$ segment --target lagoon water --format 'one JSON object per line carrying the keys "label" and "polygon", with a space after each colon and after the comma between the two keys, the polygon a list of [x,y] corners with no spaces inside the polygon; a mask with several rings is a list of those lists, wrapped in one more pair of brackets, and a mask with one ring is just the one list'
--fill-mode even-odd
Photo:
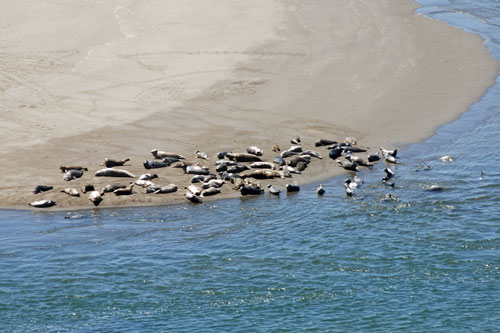
{"label": "lagoon water", "polygon": [[[303,187],[299,194],[227,200],[195,206],[187,204],[155,208],[103,209],[66,213],[0,210],[0,332],[129,331],[421,331],[497,331],[500,324],[500,160],[498,144],[500,136],[500,115],[498,109],[500,89],[497,85],[459,119],[439,129],[437,134],[425,142],[409,146],[401,151],[402,164],[395,167],[394,190],[381,184],[384,163],[360,174],[365,182],[353,199],[345,197],[342,184],[345,177],[332,179],[324,184],[327,194],[317,198],[314,184]],[[422,1],[418,12],[482,35],[495,58],[500,59],[500,4],[496,0],[473,1]],[[433,183],[443,187],[443,191],[427,192],[422,188]],[[454,162],[444,163],[438,159],[445,154],[453,156]],[[395,195],[398,201],[383,201],[387,193]]]}

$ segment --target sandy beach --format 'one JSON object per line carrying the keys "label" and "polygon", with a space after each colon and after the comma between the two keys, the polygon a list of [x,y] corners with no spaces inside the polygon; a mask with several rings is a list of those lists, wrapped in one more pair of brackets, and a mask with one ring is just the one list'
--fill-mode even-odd
{"label": "sandy beach", "polygon": [[[93,183],[98,190],[109,183],[126,184],[131,180],[93,176],[106,157],[131,160],[124,168],[138,175],[145,172],[142,161],[153,158],[150,149],[172,151],[214,168],[215,154],[220,151],[244,152],[248,146],[255,145],[264,149],[264,159],[270,161],[276,154],[270,150],[274,143],[288,149],[292,137],[300,134],[305,149],[315,149],[323,155],[323,160],[314,160],[302,175],[294,175],[293,179],[272,181],[281,186],[293,180],[301,184],[331,177],[343,173],[324,148],[314,148],[314,142],[321,138],[341,140],[352,135],[373,154],[379,146],[398,147],[427,138],[441,125],[457,118],[494,83],[499,67],[479,37],[413,13],[417,5],[412,1],[251,1],[113,1],[75,1],[65,4],[50,0],[42,2],[28,0],[22,4],[7,3],[1,13],[0,68],[3,76],[0,82],[0,170],[3,180],[0,184],[1,207],[29,209],[28,203],[40,199],[55,199],[58,209],[84,208],[92,206],[86,195],[74,199],[58,190]],[[180,190],[171,194],[145,194],[139,187],[134,195],[122,197],[106,194],[100,207],[119,206],[159,205],[184,201],[184,188],[192,177],[177,169],[168,167],[152,170],[160,177],[154,182],[161,185],[176,183]],[[66,182],[58,169],[61,164],[86,166],[89,170],[79,179]],[[31,191],[38,184],[54,185],[54,190],[36,195]],[[214,199],[240,195],[228,185]],[[196,160],[194,152],[198,149],[208,153],[210,161]]]}

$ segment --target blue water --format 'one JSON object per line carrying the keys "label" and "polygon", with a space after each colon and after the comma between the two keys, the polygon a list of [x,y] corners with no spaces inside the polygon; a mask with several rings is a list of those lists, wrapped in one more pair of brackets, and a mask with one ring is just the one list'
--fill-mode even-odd
{"label": "blue water", "polygon": [[[198,206],[182,205],[155,208],[107,209],[67,213],[0,211],[0,332],[133,331],[319,331],[498,332],[500,324],[500,160],[498,145],[500,136],[499,87],[495,86],[460,119],[441,128],[436,135],[423,143],[411,146],[401,152],[402,165],[396,166],[396,188],[392,190],[380,183],[383,164],[361,174],[366,183],[353,199],[345,197],[342,187],[343,178],[332,179],[324,185],[328,194],[319,199],[314,192],[316,185],[305,186],[297,195],[226,200]],[[419,12],[482,35],[494,56],[500,59],[500,2],[486,1],[420,1],[424,6]],[[440,192],[424,192],[421,187],[437,183],[445,189]],[[399,201],[387,202],[382,200],[388,192],[397,196]],[[438,158],[444,155],[454,156],[454,162],[444,164]],[[421,168],[426,165],[432,167],[428,172]]]}

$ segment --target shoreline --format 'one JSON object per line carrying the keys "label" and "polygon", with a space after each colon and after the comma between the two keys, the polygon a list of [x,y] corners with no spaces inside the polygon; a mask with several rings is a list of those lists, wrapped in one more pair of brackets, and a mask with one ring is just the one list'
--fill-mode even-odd
{"label": "shoreline", "polygon": [[[286,29],[282,27],[276,38],[246,53],[257,55],[241,63],[227,76],[171,110],[153,113],[133,123],[100,128],[85,134],[64,138],[61,148],[61,139],[55,138],[44,144],[4,154],[1,168],[4,174],[20,165],[29,166],[35,159],[38,165],[19,170],[10,188],[3,185],[0,189],[3,203],[9,202],[18,204],[2,206],[3,209],[31,209],[26,203],[43,198],[30,193],[34,186],[45,181],[60,187],[80,187],[97,179],[89,175],[105,157],[120,158],[130,157],[132,161],[131,171],[147,173],[141,164],[144,159],[153,159],[148,152],[153,148],[178,152],[192,158],[196,149],[205,150],[212,159],[216,151],[229,149],[243,153],[245,146],[256,145],[264,148],[266,160],[274,158],[269,149],[274,142],[286,149],[290,138],[297,134],[302,137],[306,147],[314,149],[312,144],[316,139],[325,138],[341,140],[347,136],[355,136],[362,146],[376,147],[380,145],[391,147],[395,143],[411,144],[426,139],[440,126],[456,119],[494,83],[499,63],[491,57],[480,37],[414,13],[417,3],[392,5],[392,12],[385,13],[391,2],[386,1],[373,8],[363,8],[355,3],[341,4],[337,19],[342,19],[346,9],[352,12],[350,17],[359,29],[344,31],[347,35],[331,36],[330,15],[322,14],[321,7],[288,9]],[[102,208],[157,206],[185,201],[182,188],[188,184],[188,177],[179,175],[170,168],[150,170],[161,174],[159,184],[177,183],[179,190],[176,194],[165,194],[158,198],[143,195],[139,198],[114,198],[110,201],[105,197]],[[301,185],[333,177],[344,173],[322,148],[323,163],[313,162],[303,177],[294,177]],[[63,204],[48,211],[75,210],[94,208],[84,196],[77,201],[61,193],[47,193],[44,198],[53,199]],[[91,170],[78,180],[64,183],[57,167],[61,164],[83,164]],[[371,18],[371,26],[387,41],[371,44],[372,32],[363,30],[366,20]],[[329,38],[343,42],[351,48],[330,49],[325,41]],[[224,192],[209,201],[238,197],[239,193],[226,188]],[[433,47],[439,56],[426,57],[427,50],[419,50],[417,41]],[[456,76],[483,81],[487,88],[472,85],[471,81],[457,80]],[[438,70],[437,76],[447,82],[427,88],[430,79],[435,77]],[[384,28],[394,24],[402,30],[386,36]],[[397,125],[412,122],[412,126],[388,127],[385,123],[388,116]],[[406,102],[408,97],[413,97],[410,110],[397,112]],[[396,55],[390,47],[401,44],[407,48]],[[40,174],[37,184],[27,182],[26,176]],[[352,67],[335,64],[345,59],[352,61]],[[433,36],[443,32],[451,41],[445,41]],[[101,183],[124,183],[119,179],[110,179]],[[471,58],[475,60],[474,68],[465,68]],[[382,20],[387,19],[386,26],[376,30]],[[440,91],[431,96],[420,90]],[[495,68],[494,77],[486,70]],[[447,91],[448,84],[458,86]],[[338,82],[353,77],[343,85]],[[104,148],[101,142],[108,142],[110,146]],[[151,138],[151,133],[163,139]],[[179,139],[179,128],[184,136]],[[399,65],[397,72],[390,70]],[[421,110],[425,105],[429,110]]]}

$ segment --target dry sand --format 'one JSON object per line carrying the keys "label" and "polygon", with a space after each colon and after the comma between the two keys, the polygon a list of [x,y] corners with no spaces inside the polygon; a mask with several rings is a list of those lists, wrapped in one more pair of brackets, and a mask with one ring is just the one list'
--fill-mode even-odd
{"label": "dry sand", "polygon": [[[343,0],[279,1],[265,0],[243,1],[112,0],[59,2],[26,0],[22,3],[10,2],[3,5],[0,14],[0,123],[1,173],[0,197],[3,207],[25,208],[29,202],[43,198],[56,200],[59,208],[90,207],[86,196],[71,198],[57,190],[92,183],[99,188],[109,183],[127,183],[127,180],[93,177],[105,158],[132,158],[127,169],[138,175],[145,172],[142,162],[153,148],[181,153],[193,159],[196,148],[205,151],[211,156],[211,166],[216,152],[224,150],[243,151],[249,144],[263,147],[266,159],[273,159],[272,143],[287,149],[291,137],[299,133],[308,149],[319,138],[342,139],[347,136],[355,136],[361,145],[372,148],[407,144],[430,136],[437,127],[458,117],[495,82],[498,66],[479,37],[413,13],[417,5],[409,0],[351,1]],[[141,190],[132,196],[118,197],[107,194],[101,206],[158,205],[183,200],[184,190],[164,195],[144,195]],[[340,170],[323,149],[317,149],[327,158],[312,163],[303,175],[294,177],[300,184],[338,175]],[[159,175],[158,184],[176,183],[181,189],[190,182],[180,169],[164,168],[155,170]],[[82,164],[90,169],[81,179],[65,182],[57,167],[62,164]],[[36,195],[31,192],[36,184],[53,184],[56,190]],[[220,198],[237,195],[226,185]]]}

